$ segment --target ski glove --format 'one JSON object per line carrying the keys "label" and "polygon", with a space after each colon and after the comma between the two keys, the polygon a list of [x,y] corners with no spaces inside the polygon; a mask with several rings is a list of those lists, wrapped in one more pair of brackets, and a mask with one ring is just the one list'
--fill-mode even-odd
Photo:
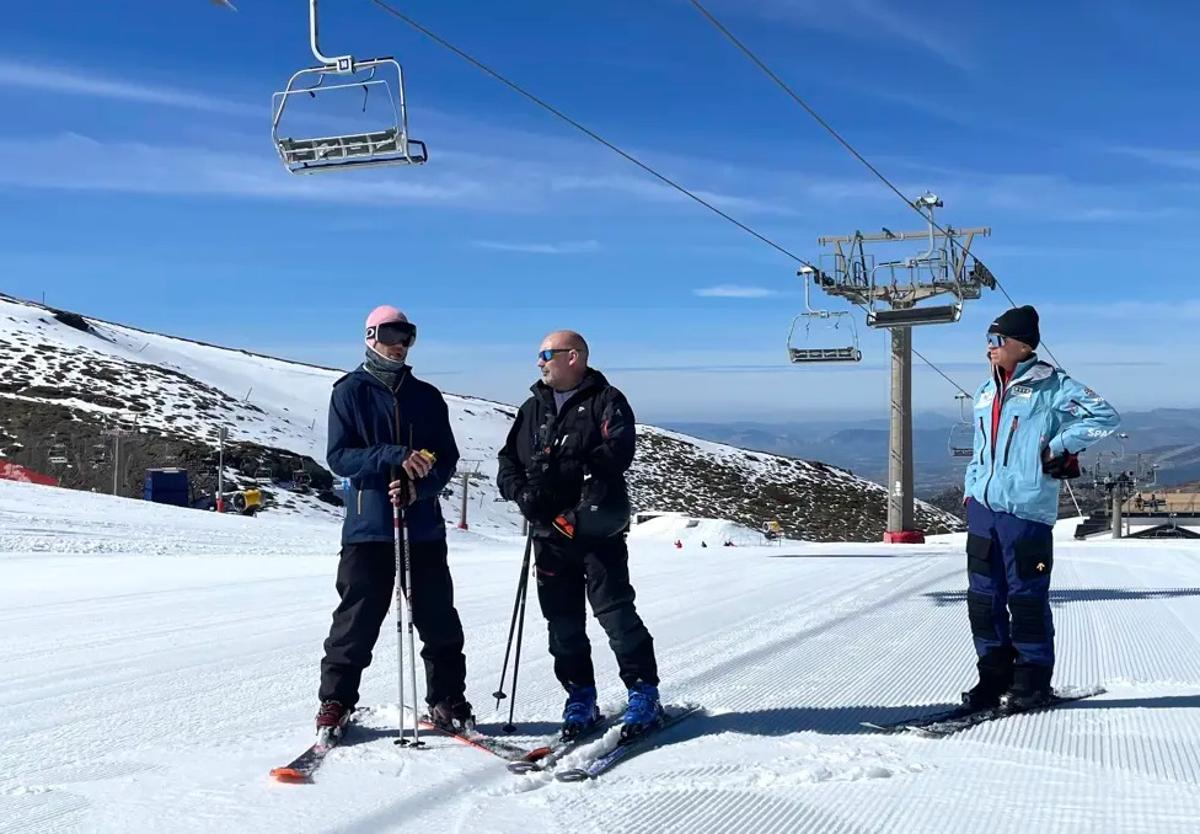
{"label": "ski glove", "polygon": [[530,521],[545,523],[550,521],[556,515],[557,510],[550,502],[546,493],[528,484],[517,496],[515,500],[523,516]]}
{"label": "ski glove", "polygon": [[1078,455],[1064,451],[1060,456],[1049,457],[1047,450],[1043,455],[1043,462],[1042,469],[1044,473],[1057,480],[1068,480],[1080,477],[1081,472]]}

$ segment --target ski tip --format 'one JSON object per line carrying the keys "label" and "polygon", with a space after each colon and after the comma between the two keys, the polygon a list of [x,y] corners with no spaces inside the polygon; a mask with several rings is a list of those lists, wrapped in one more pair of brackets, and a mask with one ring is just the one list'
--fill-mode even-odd
{"label": "ski tip", "polygon": [[867,721],[863,721],[858,723],[863,728],[882,733],[894,733],[896,728],[887,726],[877,723]]}
{"label": "ski tip", "polygon": [[526,760],[518,760],[507,763],[507,767],[508,771],[515,774],[526,774],[540,769],[534,761]]}
{"label": "ski tip", "polygon": [[270,770],[270,777],[276,781],[286,783],[298,784],[311,783],[312,779],[311,774],[289,767],[279,767]]}
{"label": "ski tip", "polygon": [[573,783],[574,782],[580,782],[588,780],[590,776],[585,770],[574,768],[556,773],[555,777],[557,781]]}

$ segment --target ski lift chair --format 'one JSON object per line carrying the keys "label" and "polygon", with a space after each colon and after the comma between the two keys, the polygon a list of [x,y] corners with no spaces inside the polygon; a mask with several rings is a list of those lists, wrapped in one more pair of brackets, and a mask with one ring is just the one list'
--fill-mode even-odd
{"label": "ski lift chair", "polygon": [[[928,249],[905,260],[880,263],[871,270],[870,302],[867,317],[868,326],[882,329],[957,322],[961,318],[966,294],[963,283],[948,249],[952,245],[948,236],[944,245],[939,246],[935,234],[934,209],[944,205],[936,195],[927,192],[912,203],[927,219],[929,231]],[[887,268],[890,277],[891,307],[886,309],[877,309],[877,302],[884,294],[878,286],[878,271]],[[953,303],[944,305],[920,304],[921,290],[935,294],[950,292],[954,297]],[[897,267],[908,272],[908,281],[898,282],[896,278]],[[929,273],[930,281],[922,284],[920,277],[923,270]],[[902,291],[901,284],[908,284]]]}
{"label": "ski lift chair", "polygon": [[[272,99],[272,138],[286,169],[293,174],[309,174],[356,167],[422,164],[428,159],[425,144],[408,136],[402,68],[392,56],[358,61],[351,55],[329,57],[322,53],[318,45],[317,0],[309,0],[311,49],[320,66],[301,69],[292,75],[284,91],[275,93]],[[307,94],[315,99],[319,93],[360,87],[363,91],[363,111],[372,89],[384,96],[390,107],[391,119],[378,130],[314,137],[294,137],[281,132],[281,120],[292,96]],[[325,84],[330,76],[348,79],[340,83]],[[313,84],[302,82],[315,79]]]}
{"label": "ski lift chair", "polygon": [[49,449],[47,459],[50,464],[58,466],[65,465],[69,462],[67,455],[67,448],[65,443],[53,443]]}
{"label": "ski lift chair", "polygon": [[960,405],[960,420],[952,427],[948,442],[949,451],[951,456],[957,458],[968,458],[974,456],[974,434],[975,428],[966,410],[966,403],[970,400],[969,396],[961,393],[955,396]]}
{"label": "ski lift chair", "polygon": [[[815,270],[807,266],[798,273],[805,277],[805,299],[806,311],[794,316],[787,340],[789,361],[795,364],[823,362],[859,362],[862,357],[853,315],[846,311],[817,310],[811,307],[809,277],[815,275]],[[846,345],[844,336],[834,347],[816,346],[814,330],[825,336],[832,334],[840,336],[847,331],[850,344]],[[802,320],[804,324],[805,341],[803,347],[796,343],[797,328]],[[840,330],[844,322],[847,326],[846,331]]]}
{"label": "ski lift chair", "polygon": [[[908,303],[903,306],[884,309],[877,308],[877,301],[881,294],[877,288],[877,274],[880,269],[888,268],[892,276],[893,296],[897,295],[896,289],[899,285],[895,278],[895,269],[899,266],[916,276],[922,263],[916,259],[903,262],[890,262],[879,264],[872,272],[869,310],[866,319],[869,327],[881,329],[959,322],[963,309],[965,299],[957,284],[949,284],[948,289],[955,296],[954,303],[943,305]],[[914,276],[910,281],[914,295],[916,290],[917,280]]]}

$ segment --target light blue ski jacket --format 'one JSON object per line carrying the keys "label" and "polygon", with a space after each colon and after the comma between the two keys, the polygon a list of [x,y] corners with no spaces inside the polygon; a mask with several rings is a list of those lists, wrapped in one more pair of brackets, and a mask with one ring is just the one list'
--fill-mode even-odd
{"label": "light blue ski jacket", "polygon": [[[1011,381],[1002,389],[996,374],[977,389],[974,399],[974,453],[965,475],[964,495],[993,510],[1012,514],[1024,519],[1051,525],[1057,520],[1060,482],[1042,471],[1042,450],[1048,446],[1051,457],[1067,452],[1077,454],[1115,431],[1121,422],[1117,411],[1098,394],[1051,365],[1041,361],[1035,355],[1016,366]],[[992,437],[993,406],[996,396],[1002,396],[995,444]]]}

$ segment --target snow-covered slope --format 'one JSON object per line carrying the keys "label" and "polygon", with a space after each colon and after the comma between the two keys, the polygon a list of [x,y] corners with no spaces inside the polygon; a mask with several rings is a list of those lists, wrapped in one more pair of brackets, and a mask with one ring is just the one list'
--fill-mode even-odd
{"label": "snow-covered slope", "polygon": [[[276,482],[289,480],[294,470],[307,468],[316,488],[332,483],[325,469],[326,415],[330,386],[343,372],[195,342],[66,313],[0,296],[0,457],[63,476],[65,486],[106,489],[112,485],[111,458],[95,461],[92,454],[105,455],[103,429],[135,415],[137,432],[126,444],[120,477],[122,494],[138,494],[142,471],[148,466],[179,465],[191,469],[193,483],[210,489],[215,480],[217,433],[221,425],[230,431],[225,463],[234,482],[249,485],[260,467]],[[808,539],[879,539],[885,524],[884,488],[820,464],[742,450],[640,425],[638,455],[630,476],[631,494],[638,509],[674,510],[702,516],[727,518],[757,530],[768,519],[779,519],[792,537]],[[499,500],[495,486],[496,458],[515,413],[513,406],[447,393],[452,423],[462,457],[460,471],[478,471],[468,509],[471,524],[513,531],[520,523],[513,505]],[[957,519],[923,504],[918,511],[920,524],[933,531],[957,529]],[[285,503],[297,511],[334,510],[309,495],[297,496],[281,490]],[[458,521],[462,485],[455,481],[444,501],[447,518]],[[67,465],[48,463],[52,444],[67,444]]]}
{"label": "snow-covered slope", "polygon": [[[631,566],[640,611],[654,634],[667,701],[700,701],[707,710],[661,738],[666,745],[630,760],[592,784],[566,785],[538,776],[514,777],[492,756],[439,738],[421,752],[398,749],[389,734],[397,713],[394,631],[386,626],[362,691],[371,715],[329,759],[312,786],[274,785],[265,775],[309,743],[322,641],[334,602],[336,525],[315,520],[241,519],[47,487],[0,482],[0,701],[6,724],[0,752],[0,830],[7,832],[466,832],[537,834],[551,832],[941,834],[945,832],[1194,832],[1200,819],[1200,545],[1183,541],[1057,542],[1053,601],[1060,652],[1055,684],[1103,684],[1108,694],[1055,712],[1010,718],[940,741],[869,734],[858,722],[894,718],[954,700],[973,676],[961,536],[902,550],[876,543],[674,549],[668,536],[631,536]],[[520,540],[451,531],[451,563],[467,639],[468,689],[486,729],[497,731],[502,718],[492,710],[521,554]],[[521,743],[554,731],[561,705],[538,614],[531,605],[516,702]],[[602,703],[613,710],[623,697],[604,637],[590,622]]]}

